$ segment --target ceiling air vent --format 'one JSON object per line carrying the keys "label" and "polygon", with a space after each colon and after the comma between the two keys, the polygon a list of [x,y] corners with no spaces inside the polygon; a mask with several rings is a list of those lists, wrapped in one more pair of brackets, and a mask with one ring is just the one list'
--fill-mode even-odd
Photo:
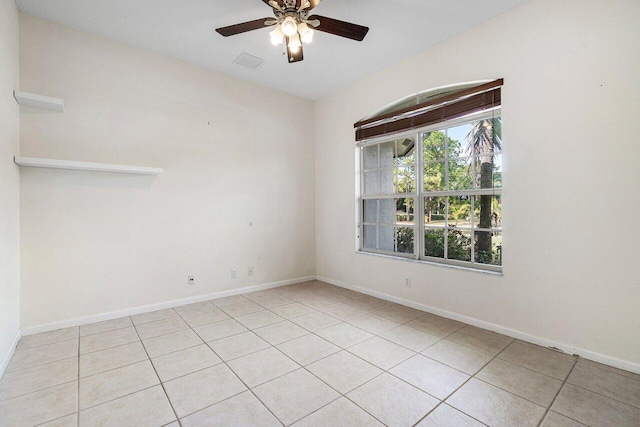
{"label": "ceiling air vent", "polygon": [[264,60],[260,58],[243,52],[232,62],[253,69],[257,69],[263,64]]}

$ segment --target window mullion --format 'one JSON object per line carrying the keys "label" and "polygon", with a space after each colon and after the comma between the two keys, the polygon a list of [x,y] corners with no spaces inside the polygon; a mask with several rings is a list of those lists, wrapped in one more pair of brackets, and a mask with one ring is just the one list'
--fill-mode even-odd
{"label": "window mullion", "polygon": [[[381,144],[378,144],[376,148],[377,148],[377,166],[378,170],[377,175],[379,192],[382,192],[382,178],[383,172],[382,174],[381,159]],[[377,218],[377,222],[375,228],[375,233],[376,231],[375,238],[376,238],[375,245],[376,250],[379,250],[380,246],[379,238],[380,230],[379,222],[379,218]],[[379,206],[379,201],[378,204]]]}
{"label": "window mullion", "polygon": [[414,215],[414,255],[417,260],[424,256],[424,199],[423,195],[424,189],[424,145],[419,131],[415,136],[416,140],[416,161],[415,165],[416,171],[416,183],[414,203],[415,210]]}
{"label": "window mullion", "polygon": [[477,200],[477,196],[470,197],[471,202],[470,219],[471,231],[470,235],[471,239],[471,256],[470,254],[471,263],[474,264],[475,262],[475,208]]}
{"label": "window mullion", "polygon": [[445,183],[445,188],[448,192],[450,190],[449,163],[449,157],[448,148],[449,142],[448,129],[445,129],[445,134],[444,143],[445,145],[444,149]]}
{"label": "window mullion", "polygon": [[364,201],[363,197],[365,188],[364,157],[365,148],[361,146],[359,150],[360,157],[359,161],[360,167],[360,184],[359,217],[360,224],[359,228],[358,245],[360,250],[364,250]]}
{"label": "window mullion", "polygon": [[445,197],[445,206],[444,227],[444,246],[443,251],[445,260],[448,259],[448,228],[449,206],[449,197]]}

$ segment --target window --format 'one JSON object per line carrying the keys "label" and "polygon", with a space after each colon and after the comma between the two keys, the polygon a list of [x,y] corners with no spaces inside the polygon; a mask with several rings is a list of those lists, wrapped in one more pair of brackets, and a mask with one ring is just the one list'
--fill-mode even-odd
{"label": "window", "polygon": [[[459,117],[398,133],[361,140],[358,145],[360,156],[360,181],[358,250],[365,252],[396,256],[493,271],[502,271],[502,149],[500,105],[495,106],[495,99],[488,107]],[[374,121],[372,127],[379,127],[381,123]],[[369,131],[361,128],[357,132]]]}

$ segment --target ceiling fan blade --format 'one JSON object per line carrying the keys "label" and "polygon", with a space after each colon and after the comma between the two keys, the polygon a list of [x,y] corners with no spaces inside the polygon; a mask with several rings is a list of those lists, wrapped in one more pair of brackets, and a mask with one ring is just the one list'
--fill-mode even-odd
{"label": "ceiling fan blade", "polygon": [[285,36],[285,40],[287,48],[287,58],[289,63],[293,63],[302,61],[304,59],[303,54],[303,48],[301,45],[296,53],[292,53],[289,47],[289,37]]}
{"label": "ceiling fan blade", "polygon": [[226,37],[258,29],[267,27],[273,25],[273,18],[264,18],[255,20],[229,26],[216,29],[217,32],[223,36]]}
{"label": "ceiling fan blade", "polygon": [[308,20],[312,21],[316,19],[320,21],[320,25],[314,28],[317,30],[358,41],[362,41],[365,37],[369,30],[369,28],[367,27],[351,23],[317,15],[308,16]]}

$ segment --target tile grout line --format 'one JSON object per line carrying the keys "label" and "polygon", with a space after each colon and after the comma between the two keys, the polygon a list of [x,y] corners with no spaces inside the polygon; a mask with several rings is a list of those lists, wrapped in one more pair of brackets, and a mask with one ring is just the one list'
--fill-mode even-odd
{"label": "tile grout line", "polygon": [[47,365],[64,361],[69,359],[78,357],[77,355],[73,355],[73,356],[66,357],[59,359],[33,365],[27,367],[5,372],[5,376],[7,374],[11,374],[20,372],[29,369],[40,367]]}
{"label": "tile grout line", "polygon": [[[304,365],[302,368],[308,373],[336,392],[338,393],[339,397],[317,409],[317,411],[327,406],[334,401],[337,400],[341,397],[343,397],[351,402],[360,409],[374,418],[384,424],[383,422],[363,408],[347,396],[347,394],[383,375],[387,372],[383,370],[378,374],[361,384],[350,390],[345,393],[339,391],[319,377],[307,369]],[[311,414],[308,414],[301,418],[302,419],[306,417]],[[300,421],[299,419],[294,422]]]}
{"label": "tile grout line", "polygon": [[[324,384],[331,389],[338,393],[339,396],[335,399],[331,401],[312,412],[313,413],[318,411],[332,403],[337,400],[343,397],[351,401],[351,400],[347,398],[345,394],[342,393],[308,370],[307,367],[298,363],[294,360],[290,358],[290,357],[275,346],[270,343],[269,343],[271,347],[275,349],[298,365],[300,368],[296,369],[293,371],[288,372],[270,380],[260,384],[255,387],[259,387],[259,386],[275,380],[300,369],[304,370],[306,372]],[[252,388],[251,388],[240,379],[243,383],[262,404],[265,407],[271,412],[271,411],[263,401],[254,393]],[[298,326],[306,330],[308,333],[302,336],[313,335],[314,335],[324,340],[325,339],[319,336],[314,332],[307,329],[295,323],[296,322],[289,322],[295,324]],[[319,361],[327,358],[341,351],[347,351],[339,346],[336,346],[341,349],[337,352],[320,359],[309,364],[315,363]],[[351,403],[353,403],[359,408],[372,417],[377,420],[377,418],[353,402]],[[281,345],[292,341],[302,337],[297,337],[278,344],[276,345]],[[301,418],[291,423],[292,424],[293,424],[311,415],[311,413],[305,415]],[[376,378],[381,375],[386,371],[382,370],[382,372],[374,377],[375,378]],[[336,325],[332,325],[325,328],[320,329],[318,330],[326,329]],[[369,362],[367,361],[363,361],[366,363],[371,365],[375,367],[375,365],[373,365]],[[236,376],[238,375],[229,367]],[[308,307],[316,311],[319,311],[317,310],[316,310],[311,307]],[[254,333],[253,330],[249,330],[249,331]],[[343,323],[347,322],[341,321],[339,322]],[[281,421],[280,419],[276,417],[279,421]],[[334,316],[331,316],[327,314],[328,316],[332,317]],[[358,387],[361,386],[360,384]],[[351,389],[349,392],[352,391]],[[322,313],[325,314],[327,313]],[[287,320],[289,319],[284,319]],[[329,342],[331,341],[326,341]]]}
{"label": "tile grout line", "polygon": [[[355,389],[351,390],[344,394],[340,392],[308,370],[306,366],[302,366],[303,369],[316,378],[338,393],[342,397],[343,397],[370,416],[384,424],[383,422],[365,409],[363,408],[347,396],[347,394],[356,389],[370,382],[386,373],[404,382],[411,387],[431,396],[430,394],[425,392],[417,387],[413,385],[408,383],[402,379],[397,377],[386,370],[380,368],[374,365],[370,362],[361,358],[361,357],[348,351],[347,348],[353,347],[355,344],[346,348],[338,346],[330,341],[325,339],[317,334],[317,332],[326,329],[330,328],[337,325],[332,325],[324,328],[319,329],[315,331],[309,331],[314,335],[320,338],[337,346],[337,347],[341,349],[337,352],[320,359],[309,364],[310,365],[318,362],[334,355],[342,351],[346,351],[350,354],[368,364],[382,371],[382,372],[370,379],[359,385]],[[335,318],[341,322],[339,323],[344,323],[354,327],[368,333],[373,335],[368,339],[371,339],[375,337],[379,337],[383,339],[380,335],[363,329],[357,326],[352,324],[345,320],[342,320]],[[387,320],[394,321],[395,323],[399,323],[398,325],[388,330],[381,331],[380,333],[384,333],[404,325],[414,320],[424,316],[419,316],[413,319],[411,319],[403,323],[396,322],[394,320],[379,316]],[[316,412],[332,403],[340,398],[340,397],[332,401],[312,412],[312,413]],[[360,317],[364,317],[371,314],[375,314],[375,308],[373,311],[367,312],[361,316],[352,319],[356,319]],[[433,345],[451,335],[464,327],[465,325],[463,326],[435,343],[431,344]],[[442,401],[433,408],[430,412],[425,415],[425,417],[442,403]],[[331,317],[334,317],[319,310],[313,309],[320,312]],[[421,354],[410,349],[407,349],[417,354]],[[302,419],[312,414],[306,414]],[[437,397],[433,396],[436,400],[440,400]],[[312,309],[314,307],[309,307]],[[294,422],[301,421],[298,420]]]}
{"label": "tile grout line", "polygon": [[[135,324],[133,325],[134,329],[136,332],[144,350],[147,355],[147,359],[153,370],[166,398],[174,414],[175,418],[178,422],[179,426],[182,426],[176,411],[172,403],[160,378],[158,374],[155,366],[151,360],[151,358],[138,332]],[[152,386],[153,387],[156,385]]]}
{"label": "tile grout line", "polygon": [[[337,401],[342,398],[346,398],[344,395],[339,393],[339,396],[326,404],[321,406],[321,407],[316,409],[310,413],[305,415],[301,418],[296,420],[289,424],[289,426],[293,425],[310,416],[315,413],[320,411],[326,407]],[[369,415],[371,414],[366,413]]]}
{"label": "tile grout line", "polygon": [[[211,349],[222,362],[229,371],[244,385],[246,389],[239,393],[237,393],[222,400],[213,404],[197,410],[183,417],[184,418],[211,407],[244,393],[246,391],[250,392],[263,406],[268,411],[273,415],[275,419],[283,425],[284,424],[271,410],[268,406],[261,401],[257,395],[253,392],[252,388],[248,386],[245,382],[213,349]],[[271,346],[272,349],[276,347]],[[287,374],[283,374],[283,376]]]}
{"label": "tile grout line", "polygon": [[[14,396],[10,398],[0,400],[0,403],[6,402],[15,399],[22,398],[26,396],[47,390],[48,390],[65,385],[66,385],[79,381],[77,380],[79,379],[76,378],[66,381],[53,385],[48,386],[32,391],[22,394]],[[66,414],[69,415],[71,414]]]}
{"label": "tile grout line", "polygon": [[[227,363],[219,354],[215,352],[215,351],[194,329],[190,327],[191,329],[217,357],[221,360],[221,364],[224,364],[227,369],[245,386],[246,390],[250,392],[265,408],[277,421],[284,425],[280,420],[258,397],[253,391],[238,375]],[[224,399],[211,405],[205,407],[186,415],[182,418],[185,418],[199,412],[223,402],[239,395],[246,391],[242,391],[242,392],[235,394]],[[177,418],[179,425],[182,426],[182,423],[180,418]],[[269,343],[268,343],[271,348],[276,348]],[[246,331],[252,332],[250,329]],[[178,313],[179,317],[181,315]],[[177,412],[175,416],[177,417]],[[224,313],[229,315],[226,312]],[[168,394],[167,397],[169,400]],[[254,335],[258,335],[254,333]],[[213,366],[217,366],[217,364]],[[238,335],[240,334],[235,334]],[[231,335],[234,336],[236,335]],[[224,337],[227,338],[229,337]],[[225,338],[220,338],[223,339]],[[207,369],[209,368],[204,368]],[[164,385],[163,388],[164,390]],[[166,395],[166,390],[165,393]]]}
{"label": "tile grout line", "polygon": [[518,367],[526,370],[543,376],[549,379],[555,380],[558,381],[565,381],[561,379],[542,372],[540,372],[532,368],[525,366],[522,365],[512,361],[501,358],[497,358],[501,361]]}
{"label": "tile grout line", "polygon": [[80,338],[88,337],[101,334],[101,333],[112,332],[118,330],[125,329],[129,327],[133,326],[133,322],[131,321],[130,316],[124,316],[126,317],[122,317],[104,321],[95,323],[110,322],[115,320],[119,320],[123,318],[129,318],[130,320],[130,325],[122,327],[117,327],[112,329],[108,329],[103,331],[91,333],[86,335],[82,335],[82,326],[88,326],[93,324],[91,323],[83,325],[80,325]]}
{"label": "tile grout line", "polygon": [[621,404],[635,409],[640,410],[640,407],[626,402],[621,401],[617,399],[597,392],[586,388],[581,386],[579,386],[569,382],[566,383],[571,386],[594,394],[601,397]]}
{"label": "tile grout line", "polygon": [[[34,350],[45,346],[58,344],[79,339],[79,337],[74,337],[76,338],[68,338],[50,342],[49,343],[41,344],[29,347],[23,348],[18,349],[18,348],[15,349],[14,354],[20,352],[31,350]],[[63,328],[66,329],[70,329],[68,328]],[[33,336],[35,335],[30,335]]]}
{"label": "tile grout line", "polygon": [[[48,421],[34,425],[34,427],[38,427],[47,426],[54,422],[61,420],[67,417],[69,417],[73,415],[77,415],[77,413],[73,413],[65,415],[64,415]],[[77,423],[76,426],[78,425]]]}
{"label": "tile grout line", "polygon": [[553,399],[544,413],[542,418],[538,424],[538,426],[541,426],[547,416],[562,390],[565,386],[569,377],[577,365],[578,359],[574,359],[574,361],[573,365],[571,369],[562,383],[560,387],[556,393]]}
{"label": "tile grout line", "polygon": [[[340,392],[327,383],[325,381],[318,377],[307,369],[306,366],[303,366],[304,369],[316,378],[318,379],[337,392],[343,397],[349,401],[357,407],[375,419],[379,421],[383,424],[382,420],[378,419],[377,417],[370,413],[364,408],[363,408],[346,395],[347,394],[385,374],[386,373],[396,378],[405,383],[411,387],[416,389],[428,395],[433,397],[437,400],[439,400],[438,398],[427,393],[414,385],[407,382],[402,379],[397,377],[386,370],[380,368],[368,361],[363,359],[357,355],[350,352],[346,349],[352,347],[357,344],[345,348],[338,346],[334,343],[332,343],[341,349],[337,352],[320,359],[309,364],[310,365],[318,362],[334,355],[342,351],[346,351],[350,354],[368,364],[369,364],[382,371],[382,372],[370,379],[359,385],[355,389],[351,390],[344,394]],[[368,333],[373,335],[368,339],[371,339],[375,337],[379,337],[383,339],[379,334],[376,334],[358,327],[358,326],[352,324],[347,321],[341,321],[341,323],[344,323],[354,327]],[[317,334],[317,332],[334,326],[336,325],[332,325],[325,328],[322,328],[311,333],[322,339],[325,339]],[[410,322],[416,319],[413,319],[406,322],[388,330],[382,331],[379,333],[384,333]],[[442,403],[442,401],[424,416],[425,417]],[[373,310],[372,312],[367,312],[367,313],[359,317],[363,317],[369,314],[374,314]],[[431,345],[434,345],[445,338],[441,338],[441,339]],[[331,402],[318,409],[319,410],[330,404]],[[448,336],[458,331],[456,330],[447,336]],[[408,350],[412,351],[417,354],[421,354],[409,349]],[[331,343],[330,340],[324,340]],[[390,318],[386,320],[391,320]]]}
{"label": "tile grout line", "polygon": [[430,411],[426,415],[413,425],[413,427],[416,427],[424,420],[430,415],[434,413],[438,408],[442,406],[446,406],[454,410],[475,421],[484,426],[490,427],[490,426],[474,417],[451,405],[447,403],[443,400]]}
{"label": "tile grout line", "polygon": [[[79,380],[83,380],[107,373],[107,372],[111,372],[117,370],[121,368],[128,367],[145,361],[146,360],[152,360],[150,359],[146,359],[142,360],[138,360],[134,362],[128,363],[109,369],[89,375],[83,377],[79,377]],[[128,343],[131,344],[136,344],[134,343]],[[116,348],[118,347],[113,347]]]}
{"label": "tile grout line", "polygon": [[[441,404],[445,402],[465,385],[474,378],[479,379],[475,377],[478,373],[494,360],[512,344],[516,339],[512,339],[510,343],[508,344],[487,362],[478,369],[475,374],[471,375],[464,373],[470,377],[468,378],[441,401]],[[448,405],[466,415],[476,420],[476,418],[465,412],[463,410],[452,405]],[[416,425],[430,415],[440,404],[435,407],[421,419],[416,423]],[[452,335],[462,328],[459,329],[443,338],[443,340]]]}
{"label": "tile grout line", "polygon": [[147,387],[142,388],[142,389],[129,392],[126,393],[120,396],[95,404],[92,405],[82,409],[82,411],[78,411],[78,413],[91,409],[96,408],[109,403],[113,402],[122,398],[130,396],[140,392],[148,390],[153,388],[159,385],[159,382],[158,384],[154,384]]}
{"label": "tile grout line", "polygon": [[[640,409],[640,407],[620,400],[610,396],[605,395],[593,390],[586,388],[587,387],[577,385],[569,382],[569,375],[573,372],[574,368],[578,366],[581,357],[578,356],[569,374],[563,382],[562,387],[565,383],[571,386],[594,394],[603,398],[608,399],[613,401],[636,409]],[[623,375],[617,374],[618,375],[632,380],[640,383],[640,381],[634,379]],[[567,415],[561,414],[565,416]]]}

